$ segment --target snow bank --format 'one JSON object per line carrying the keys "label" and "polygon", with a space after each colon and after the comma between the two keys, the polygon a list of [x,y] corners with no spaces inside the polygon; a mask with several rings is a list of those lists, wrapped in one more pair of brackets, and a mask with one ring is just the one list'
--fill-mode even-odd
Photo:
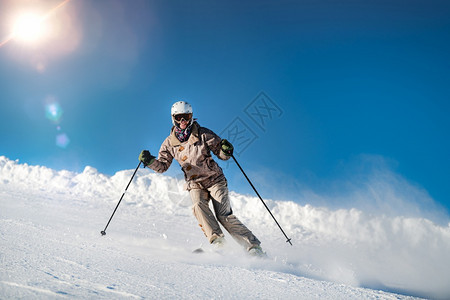
{"label": "snow bank", "polygon": [[[450,225],[440,226],[425,218],[410,218],[399,216],[372,215],[356,209],[336,210],[308,205],[302,206],[292,202],[287,202],[267,200],[267,204],[287,234],[292,240],[294,246],[289,246],[258,198],[230,192],[233,209],[238,217],[251,228],[263,243],[263,247],[278,264],[268,264],[264,268],[296,275],[359,287],[365,287],[419,296],[438,298],[450,298],[450,286],[447,281],[450,276]],[[9,195],[14,189],[21,190],[38,191],[42,194],[63,195],[60,199],[86,199],[87,203],[105,204],[105,222],[122,193],[134,170],[121,171],[112,176],[107,176],[90,167],[86,167],[82,174],[65,171],[57,171],[40,166],[30,166],[0,156],[0,190]],[[123,200],[122,211],[157,212],[162,215],[161,221],[168,224],[153,224],[154,227],[163,226],[179,226],[178,232],[189,231],[181,225],[175,225],[178,217],[191,223],[185,226],[195,227],[195,220],[191,215],[189,197],[183,189],[183,181],[175,178],[153,173],[147,169],[140,169]],[[112,221],[121,225],[121,219],[119,215]],[[201,235],[199,230],[195,228],[195,234]],[[165,230],[170,234],[174,234],[169,230]],[[134,221],[129,219],[127,224]],[[131,242],[125,238],[126,243]]]}

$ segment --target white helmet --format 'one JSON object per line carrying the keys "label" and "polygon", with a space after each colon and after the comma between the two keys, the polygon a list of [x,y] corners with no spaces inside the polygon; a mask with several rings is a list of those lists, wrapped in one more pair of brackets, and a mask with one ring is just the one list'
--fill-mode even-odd
{"label": "white helmet", "polygon": [[188,102],[184,101],[178,101],[172,105],[171,111],[172,121],[173,125],[177,127],[178,123],[175,119],[175,116],[181,114],[190,114],[190,120],[185,120],[190,122],[188,126],[191,126],[193,122],[193,111],[192,107]]}

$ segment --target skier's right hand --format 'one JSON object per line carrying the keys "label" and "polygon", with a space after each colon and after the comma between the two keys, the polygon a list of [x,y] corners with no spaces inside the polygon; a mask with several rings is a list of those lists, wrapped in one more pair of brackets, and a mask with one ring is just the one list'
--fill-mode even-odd
{"label": "skier's right hand", "polygon": [[152,156],[148,150],[144,150],[140,153],[139,157],[139,161],[140,161],[145,165],[143,166],[147,166],[149,165],[155,160],[155,156]]}

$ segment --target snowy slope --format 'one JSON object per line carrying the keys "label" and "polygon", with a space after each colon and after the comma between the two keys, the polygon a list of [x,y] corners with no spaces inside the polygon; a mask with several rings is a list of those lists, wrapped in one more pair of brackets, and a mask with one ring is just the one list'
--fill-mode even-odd
{"label": "snowy slope", "polygon": [[192,254],[192,250],[203,244],[203,248],[209,249],[191,213],[190,201],[181,181],[143,169],[139,170],[104,237],[100,235],[134,170],[121,171],[111,177],[99,173],[91,167],[86,167],[83,173],[53,170],[39,166],[30,166],[0,156],[0,298],[56,298],[65,297],[101,299],[120,298],[225,298],[238,299],[253,298],[270,299],[406,299],[408,295],[435,298],[450,298],[450,226],[442,227],[426,219],[398,217],[373,216],[358,210],[333,210],[309,206],[301,206],[292,202],[266,201],[293,242],[294,246],[287,245],[283,236],[257,198],[232,193],[232,204],[235,212],[262,241],[271,258],[266,260],[249,258],[231,239],[222,255],[208,250],[205,254]]}

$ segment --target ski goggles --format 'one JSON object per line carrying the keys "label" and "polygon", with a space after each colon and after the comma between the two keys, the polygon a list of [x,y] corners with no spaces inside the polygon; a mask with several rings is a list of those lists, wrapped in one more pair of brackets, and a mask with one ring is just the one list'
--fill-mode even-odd
{"label": "ski goggles", "polygon": [[185,121],[190,121],[192,117],[192,114],[191,113],[188,113],[184,114],[178,114],[173,116],[174,118],[177,122],[181,122],[184,118]]}

